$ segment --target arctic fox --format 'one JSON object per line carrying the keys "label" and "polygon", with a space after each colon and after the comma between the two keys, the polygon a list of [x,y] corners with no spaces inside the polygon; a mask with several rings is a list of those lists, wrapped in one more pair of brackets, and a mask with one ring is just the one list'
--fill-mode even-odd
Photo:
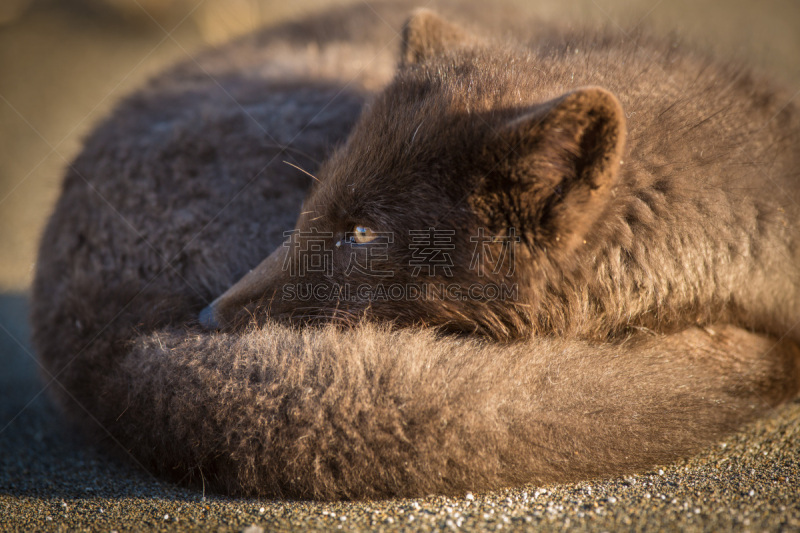
{"label": "arctic fox", "polygon": [[[145,466],[180,481],[209,484],[228,493],[321,498],[347,498],[450,493],[524,483],[574,480],[634,471],[690,453],[796,394],[800,383],[800,277],[799,111],[768,82],[650,39],[624,43],[608,34],[542,28],[539,37],[517,42],[496,41],[489,33],[509,26],[513,15],[494,9],[479,38],[427,9],[414,12],[405,24],[397,72],[393,31],[375,18],[401,26],[403,8],[363,6],[339,10],[258,33],[170,70],[127,100],[90,137],[65,178],[62,194],[41,244],[32,304],[33,339],[56,396],[72,416],[113,439]],[[468,18],[468,9],[441,9]]]}
{"label": "arctic fox", "polygon": [[[661,332],[720,321],[775,335],[800,339],[800,134],[796,110],[743,72],[727,71],[698,59],[637,45],[584,40],[537,50],[482,42],[431,12],[422,9],[406,25],[401,67],[394,79],[363,114],[347,141],[321,168],[289,242],[215,301],[201,317],[208,326],[261,315],[305,319],[368,316],[407,325],[418,323],[506,338],[549,333],[607,340],[641,327]],[[399,287],[442,285],[479,288],[467,298],[409,297],[400,289],[395,297],[366,289],[389,283]],[[358,294],[315,290],[302,299],[291,285],[358,287]],[[510,287],[509,298],[498,298],[498,288]]]}

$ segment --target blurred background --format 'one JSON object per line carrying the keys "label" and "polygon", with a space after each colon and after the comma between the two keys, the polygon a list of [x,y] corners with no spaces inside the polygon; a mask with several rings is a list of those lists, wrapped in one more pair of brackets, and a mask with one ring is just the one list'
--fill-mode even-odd
{"label": "blurred background", "polygon": [[[0,295],[24,294],[31,282],[37,244],[41,230],[55,200],[64,167],[79,151],[82,138],[120,99],[170,63],[187,59],[201,48],[218,44],[255,28],[322,9],[336,2],[317,0],[272,1],[257,0],[0,0]],[[644,24],[664,33],[672,33],[721,55],[744,57],[752,64],[784,80],[792,92],[800,88],[800,3],[796,0],[578,0],[519,0],[521,5],[542,18],[628,25]]]}

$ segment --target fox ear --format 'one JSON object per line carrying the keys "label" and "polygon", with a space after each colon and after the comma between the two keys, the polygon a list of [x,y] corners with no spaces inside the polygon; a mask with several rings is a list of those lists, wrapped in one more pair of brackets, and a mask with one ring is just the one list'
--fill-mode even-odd
{"label": "fox ear", "polygon": [[402,36],[401,63],[405,65],[423,63],[429,58],[445,51],[452,47],[469,42],[471,39],[468,33],[456,25],[446,21],[430,9],[420,8],[414,10],[404,26]]}
{"label": "fox ear", "polygon": [[509,187],[519,195],[517,199],[518,218],[535,239],[544,240],[550,248],[569,252],[582,244],[593,224],[607,206],[612,189],[617,182],[626,133],[624,113],[618,100],[609,92],[601,88],[591,87],[576,90],[544,104],[506,124],[500,134],[501,142],[496,148],[505,154],[503,187]]}

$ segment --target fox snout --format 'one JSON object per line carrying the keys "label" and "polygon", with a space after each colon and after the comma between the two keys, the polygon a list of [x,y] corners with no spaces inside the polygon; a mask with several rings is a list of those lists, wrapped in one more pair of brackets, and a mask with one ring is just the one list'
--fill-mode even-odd
{"label": "fox snout", "polygon": [[283,265],[286,255],[286,246],[280,247],[200,312],[198,316],[198,323],[207,330],[223,329],[252,317],[248,312],[248,308],[254,305],[258,305],[265,300],[272,300],[283,282]]}
{"label": "fox snout", "polygon": [[198,321],[203,328],[210,330],[219,329],[219,323],[216,317],[216,313],[215,308],[218,300],[215,300],[201,311],[198,317]]}

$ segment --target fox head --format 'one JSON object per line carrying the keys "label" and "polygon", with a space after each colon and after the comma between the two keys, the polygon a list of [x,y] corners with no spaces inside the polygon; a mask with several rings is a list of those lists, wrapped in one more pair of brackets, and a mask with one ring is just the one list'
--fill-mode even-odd
{"label": "fox head", "polygon": [[617,180],[626,131],[623,110],[615,97],[603,88],[587,87],[559,93],[537,74],[535,62],[526,51],[484,42],[427,10],[417,10],[405,24],[400,64],[393,82],[367,106],[349,138],[320,169],[294,229],[275,252],[202,311],[199,321],[207,327],[229,327],[266,316],[297,322],[332,321],[350,323],[366,317],[402,325],[424,324],[452,331],[481,333],[501,339],[525,334],[536,320],[537,291],[554,270],[568,271],[608,203]]}

